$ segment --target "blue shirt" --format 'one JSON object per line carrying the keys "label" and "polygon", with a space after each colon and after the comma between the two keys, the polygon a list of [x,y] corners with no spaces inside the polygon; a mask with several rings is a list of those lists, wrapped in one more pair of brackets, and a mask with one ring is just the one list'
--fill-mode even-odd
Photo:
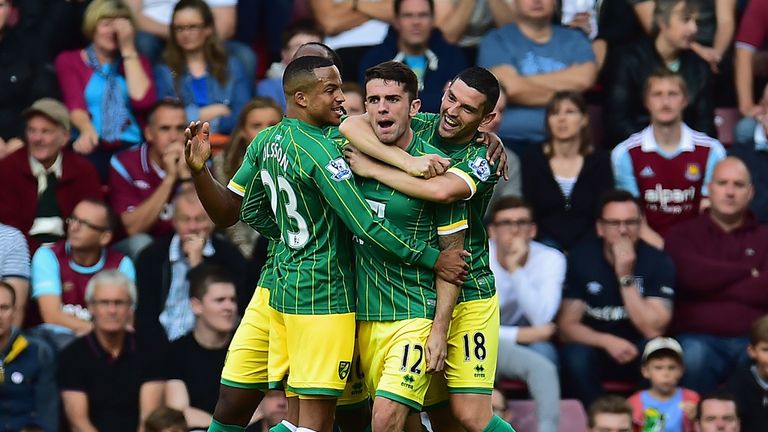
{"label": "blue shirt", "polygon": [[[554,72],[576,65],[596,61],[590,43],[584,32],[553,24],[551,38],[546,43],[538,43],[529,39],[521,32],[516,24],[510,24],[491,31],[480,42],[478,57],[478,65],[488,69],[502,65],[511,65],[522,76],[536,75]],[[542,142],[545,138],[545,108],[509,104],[504,113],[499,132],[501,137],[526,142]]]}
{"label": "blue shirt", "polygon": [[640,393],[640,397],[642,404],[645,409],[651,408],[655,409],[662,415],[664,427],[663,432],[683,432],[683,409],[682,411],[683,396],[682,391],[679,387],[672,398],[666,401],[660,401],[653,398],[647,390]]}

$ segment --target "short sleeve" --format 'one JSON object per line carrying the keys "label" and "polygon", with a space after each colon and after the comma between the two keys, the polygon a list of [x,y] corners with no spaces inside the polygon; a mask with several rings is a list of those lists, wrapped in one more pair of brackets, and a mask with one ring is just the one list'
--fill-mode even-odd
{"label": "short sleeve", "polygon": [[256,146],[253,144],[257,141],[254,139],[248,147],[246,154],[241,165],[227,185],[227,188],[234,193],[241,197],[245,195],[246,188],[256,176],[257,169],[256,162],[258,156],[256,155],[257,151]]}
{"label": "short sleeve", "polygon": [[465,202],[461,201],[458,201],[451,204],[441,205],[435,204],[435,211],[438,235],[450,235],[459,232],[468,228],[468,210]]}
{"label": "short sleeve", "polygon": [[489,69],[504,63],[505,56],[500,55],[509,51],[505,46],[500,29],[496,29],[489,32],[484,36],[479,44],[478,58],[477,61],[478,66]]}
{"label": "short sleeve", "polygon": [[55,295],[60,296],[62,292],[61,280],[59,264],[53,251],[50,247],[44,246],[36,251],[32,259],[31,268],[31,277],[32,297],[35,298],[46,295]]}
{"label": "short sleeve", "polygon": [[639,195],[639,190],[633,169],[631,157],[625,147],[619,144],[611,153],[611,159],[612,167],[615,178],[615,184],[616,188],[630,192],[633,196],[638,197]]}
{"label": "short sleeve", "polygon": [[648,252],[659,255],[652,260],[655,264],[647,274],[653,276],[644,278],[642,288],[644,297],[655,297],[673,301],[675,293],[675,274],[673,262],[669,256],[662,252],[654,250]]}
{"label": "short sleeve", "polygon": [[470,196],[466,199],[468,200],[477,194],[482,194],[493,188],[498,180],[496,173],[498,161],[492,165],[487,161],[487,147],[480,145],[475,145],[473,149],[468,153],[464,160],[460,161],[451,167],[448,172],[457,176],[466,182],[471,191]]}
{"label": "short sleeve", "polygon": [[132,281],[135,283],[136,281],[136,276],[135,267],[133,262],[128,256],[124,256],[120,262],[118,269],[121,272]]}
{"label": "short sleeve", "polygon": [[726,157],[726,152],[720,141],[712,140],[711,148],[709,152],[706,164],[704,180],[702,186],[702,196],[706,197],[709,195],[708,190],[708,186],[711,181],[715,166]]}

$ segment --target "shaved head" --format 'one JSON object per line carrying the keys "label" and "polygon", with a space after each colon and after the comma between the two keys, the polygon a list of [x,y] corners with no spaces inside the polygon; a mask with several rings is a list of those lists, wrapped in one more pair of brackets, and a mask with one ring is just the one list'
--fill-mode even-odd
{"label": "shaved head", "polygon": [[296,92],[306,92],[318,84],[318,78],[314,70],[329,67],[334,67],[332,61],[324,57],[308,56],[296,58],[287,66],[283,76],[283,87],[285,95],[287,99],[292,99]]}
{"label": "shaved head", "polygon": [[729,156],[722,160],[716,165],[712,175],[713,180],[723,175],[724,172],[734,170],[739,173],[748,184],[752,183],[751,175],[748,168],[744,162],[737,157]]}

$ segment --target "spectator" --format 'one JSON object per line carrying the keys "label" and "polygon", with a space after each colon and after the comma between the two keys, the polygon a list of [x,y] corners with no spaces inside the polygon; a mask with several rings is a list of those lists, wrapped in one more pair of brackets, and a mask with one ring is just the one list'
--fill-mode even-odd
{"label": "spectator", "polygon": [[588,416],[588,426],[590,432],[632,432],[632,409],[625,399],[616,395],[608,395],[599,398],[589,407]]}
{"label": "spectator", "polygon": [[144,432],[188,432],[190,429],[182,412],[169,407],[160,407],[151,413],[146,419],[144,423]]}
{"label": "spectator", "polygon": [[[495,187],[488,206],[488,210],[501,198],[507,196],[522,196],[521,166],[520,159],[512,150],[505,146],[504,149],[507,159],[507,179],[503,182],[497,183]],[[489,132],[498,133],[499,128],[503,118],[503,114],[507,104],[507,96],[501,87],[499,97],[493,111],[497,115],[487,124],[477,129],[481,132]]]}
{"label": "spectator", "polygon": [[648,122],[650,109],[642,98],[648,94],[642,89],[647,86],[648,80],[657,70],[664,69],[680,75],[687,88],[686,102],[683,115],[685,123],[694,129],[714,137],[714,101],[712,93],[712,73],[707,63],[690,49],[695,37],[697,28],[695,23],[696,9],[693,0],[656,0],[654,14],[654,32],[652,40],[642,40],[621,50],[614,63],[614,70],[610,71],[608,81],[610,90],[606,97],[606,142],[611,146],[623,141],[632,134],[641,130]]}
{"label": "spectator", "polygon": [[669,432],[693,432],[696,406],[699,400],[699,396],[696,392],[677,386],[683,372],[683,353],[682,348],[678,342],[671,338],[658,337],[648,342],[644,350],[642,358],[642,375],[650,384],[650,389],[637,392],[628,399],[629,404],[633,407],[633,416],[636,430],[654,430]]}
{"label": "spectator", "polygon": [[768,30],[765,25],[768,20],[768,2],[758,0],[748,2],[738,29],[735,45],[734,65],[735,83],[739,110],[744,117],[756,117],[767,113],[768,102],[762,86],[756,86],[755,71],[757,67],[756,53],[763,49],[768,38]]}
{"label": "spectator", "polygon": [[30,42],[34,38],[20,30],[9,28],[8,23],[11,12],[11,0],[0,0],[0,160],[23,146],[22,135],[23,130],[22,111],[38,98],[55,95],[56,91],[55,78],[43,65]]}
{"label": "spectator", "polygon": [[257,84],[256,91],[256,95],[270,98],[277,102],[283,112],[286,108],[286,99],[283,91],[282,80],[284,69],[293,58],[298,48],[307,43],[312,42],[322,42],[323,36],[322,32],[311,24],[304,22],[300,22],[290,26],[283,34],[283,44],[280,52],[281,58],[281,62],[272,63],[267,72],[266,77]]}
{"label": "spectator", "polygon": [[247,273],[245,262],[235,246],[222,237],[212,234],[214,226],[193,190],[188,189],[183,191],[174,198],[174,211],[173,224],[175,231],[172,235],[156,239],[141,254],[136,262],[137,276],[137,284],[141,301],[137,311],[136,326],[139,333],[145,330],[156,333],[164,329],[169,341],[175,341],[195,327],[195,317],[190,305],[188,275],[189,270],[205,262],[220,265],[236,278],[237,302],[241,307],[241,314],[248,302],[253,288],[244,284],[243,276]]}
{"label": "spectator", "polygon": [[0,366],[0,424],[3,431],[18,431],[28,428],[35,428],[47,432],[54,432],[58,430],[58,400],[56,392],[55,363],[53,353],[47,345],[26,337],[19,332],[18,327],[14,326],[17,296],[14,288],[5,282],[0,282],[0,355],[2,359]]}
{"label": "spectator", "polygon": [[519,198],[508,195],[496,202],[490,213],[491,220],[488,229],[490,239],[489,250],[490,267],[494,275],[500,307],[500,330],[497,374],[506,377],[524,379],[535,401],[540,432],[556,431],[558,426],[559,408],[559,381],[557,373],[557,353],[550,340],[555,331],[553,320],[559,306],[566,267],[565,257],[558,251],[532,240],[536,234],[537,227],[533,220],[533,211],[527,203]]}
{"label": "spectator", "polygon": [[227,349],[236,325],[237,314],[236,291],[234,281],[224,268],[215,266],[199,265],[188,272],[190,307],[196,319],[193,330],[170,344],[168,361],[169,373],[165,397],[166,405],[182,411],[188,424],[193,428],[207,428],[210,424],[217,400],[221,369],[224,365]]}
{"label": "spectator", "polygon": [[67,238],[51,246],[43,246],[36,251],[32,259],[32,298],[36,300],[44,327],[60,349],[77,336],[81,336],[94,329],[85,299],[87,283],[95,274],[103,270],[118,269],[133,282],[136,278],[132,260],[106,247],[112,240],[115,227],[115,219],[106,202],[89,199],[80,202],[67,220]]}
{"label": "spectator", "polygon": [[627,190],[640,200],[647,217],[647,223],[642,226],[641,238],[659,248],[663,247],[663,237],[672,225],[697,217],[700,209],[708,205],[708,187],[715,164],[725,157],[725,150],[720,142],[692,129],[683,122],[683,111],[690,100],[686,84],[682,76],[661,68],[648,77],[644,93],[646,106],[651,115],[650,125],[633,135],[614,149],[611,156],[617,188]]}
{"label": "spectator", "polygon": [[344,94],[345,100],[342,104],[348,115],[357,115],[365,113],[364,98],[364,93],[362,88],[355,82],[346,82],[342,84],[342,91]]}
{"label": "spectator", "polygon": [[155,101],[156,97],[149,61],[138,54],[134,41],[134,24],[132,12],[121,0],[94,0],[86,10],[83,23],[83,33],[92,41],[85,49],[62,52],[56,59],[55,64],[64,102],[69,111],[70,119],[79,134],[72,147],[79,153],[87,156],[97,169],[104,183],[106,183],[110,156],[116,152],[138,145],[141,141],[141,130],[139,121]]}
{"label": "spectator", "polygon": [[23,322],[26,309],[26,301],[29,295],[30,263],[30,256],[27,242],[22,233],[17,229],[7,225],[0,224],[0,281],[10,285],[14,290],[16,299],[15,303],[14,320],[13,324],[17,327],[21,328]]}
{"label": "spectator", "polygon": [[147,335],[139,335],[127,330],[136,304],[136,290],[134,285],[122,272],[115,270],[106,270],[97,274],[87,283],[86,300],[93,319],[93,331],[78,338],[62,350],[59,357],[59,383],[67,421],[72,430],[99,430],[119,432],[137,432],[141,421],[161,404],[165,378],[158,358],[162,358],[163,352],[150,343]]}
{"label": "spectator", "polygon": [[759,121],[754,121],[751,135],[747,142],[740,143],[736,143],[728,149],[728,154],[737,157],[743,161],[748,168],[753,180],[753,196],[750,208],[754,212],[760,223],[768,223],[768,152],[768,137],[766,136],[768,129],[768,115],[762,115]]}
{"label": "spectator", "polygon": [[[363,54],[373,46],[381,44],[387,35],[388,23],[393,21],[393,0],[353,0],[341,2],[335,0],[309,0],[308,2],[314,17],[326,37],[324,42],[330,47],[337,51],[342,60],[344,68],[340,70],[344,82],[357,79],[358,64]],[[344,75],[345,70],[350,76]]]}
{"label": "spectator", "polygon": [[215,33],[213,13],[204,0],[181,0],[175,5],[171,25],[172,33],[165,50],[164,57],[165,64],[157,66],[155,70],[159,97],[179,97],[185,106],[187,118],[209,122],[212,133],[229,134],[232,130],[242,107],[250,97],[252,84],[248,82],[242,65],[234,56],[228,55]]}
{"label": "spectator", "polygon": [[738,417],[736,405],[734,398],[730,395],[725,393],[714,393],[702,398],[699,403],[697,409],[697,413],[696,432],[740,432],[740,418]]}
{"label": "spectator", "polygon": [[115,213],[119,215],[126,232],[131,237],[115,246],[120,250],[135,259],[142,248],[151,242],[153,237],[164,236],[172,231],[171,221],[173,214],[173,208],[170,203],[177,190],[189,186],[191,175],[183,159],[184,132],[186,125],[184,107],[180,102],[171,100],[162,100],[155,105],[149,114],[149,125],[144,129],[147,141],[138,148],[122,152],[114,156],[111,161],[109,188],[111,205]]}
{"label": "spectator", "polygon": [[[697,29],[696,38],[689,47],[701,58],[709,64],[713,72],[717,73],[720,64],[726,53],[730,49],[735,30],[736,8],[736,0],[709,0],[697,2],[696,23]],[[653,0],[630,0],[645,32],[649,34],[653,32],[653,17],[655,5]]]}
{"label": "spectator", "polygon": [[585,91],[591,87],[596,77],[596,67],[592,50],[589,41],[581,31],[551,24],[555,10],[555,0],[516,0],[518,23],[489,31],[480,44],[478,64],[491,70],[497,77],[505,89],[508,97],[508,105],[499,132],[505,143],[520,155],[532,144],[538,144],[545,140],[545,108],[556,91],[563,90]]}
{"label": "spectator", "polygon": [[596,224],[598,240],[590,240],[572,249],[569,255],[562,307],[557,322],[563,342],[561,361],[572,391],[587,407],[601,394],[601,379],[637,379],[639,369],[639,353],[647,340],[663,334],[670,320],[674,293],[674,272],[671,261],[665,254],[639,239],[639,229],[643,219],[641,207],[630,193],[623,191],[608,191],[603,195],[599,208],[599,218]]}
{"label": "spectator", "polygon": [[750,333],[750,341],[747,350],[752,362],[740,364],[726,386],[729,392],[734,395],[743,432],[762,432],[768,424],[768,406],[765,402],[768,397],[768,314],[753,322]]}
{"label": "spectator", "polygon": [[495,27],[501,27],[513,22],[515,16],[514,3],[506,0],[435,0],[435,23],[449,43],[456,44],[460,46],[476,48],[485,33]]}
{"label": "spectator", "polygon": [[744,164],[736,158],[729,157],[718,164],[709,183],[711,207],[696,218],[673,228],[666,237],[666,250],[674,261],[677,271],[678,288],[671,330],[683,346],[686,371],[682,383],[702,394],[713,390],[730,375],[736,366],[746,360],[747,336],[751,323],[768,312],[768,303],[764,291],[768,278],[768,228],[759,225],[748,207],[753,193],[749,172]]}
{"label": "spectator", "polygon": [[58,101],[46,98],[38,100],[23,113],[26,119],[26,149],[20,149],[0,162],[0,212],[0,222],[10,225],[20,230],[27,238],[31,253],[42,243],[52,243],[64,237],[64,220],[69,217],[76,204],[86,198],[101,198],[98,173],[87,160],[65,148],[70,136],[70,122],[66,108]]}
{"label": "spectator", "polygon": [[[166,43],[172,35],[171,23],[174,9],[179,0],[129,0],[129,4],[132,8],[138,22],[139,30],[137,37],[137,47],[140,52],[148,57],[153,64],[157,64],[161,59],[161,55]],[[256,56],[249,46],[231,39],[235,33],[237,17],[236,12],[237,0],[204,0],[212,11],[214,19],[214,29],[219,40],[224,41],[227,51],[233,56],[237,58],[243,67],[247,82],[251,85],[255,80]]]}
{"label": "spectator", "polygon": [[609,156],[605,151],[594,148],[590,135],[589,120],[586,103],[578,92],[564,91],[555,94],[548,105],[545,128],[547,140],[541,149],[533,149],[525,155],[522,167],[523,193],[527,201],[531,203],[538,227],[537,239],[546,244],[567,251],[586,238],[594,237],[595,209],[601,194],[612,187],[613,179]]}
{"label": "spectator", "polygon": [[[260,131],[281,121],[283,112],[274,100],[263,97],[256,97],[247,103],[241,111],[229,145],[220,153],[212,158],[215,178],[222,184],[227,185],[242,163],[247,147]],[[259,238],[258,232],[240,220],[233,226],[226,228],[225,232],[230,241],[237,245],[242,255],[247,259],[253,256],[255,245]]]}
{"label": "spectator", "polygon": [[439,112],[444,87],[451,79],[468,66],[464,53],[459,47],[447,43],[434,23],[434,2],[427,0],[394,0],[394,20],[384,41],[379,45],[370,49],[361,59],[358,70],[358,82],[364,82],[365,71],[369,68],[385,61],[393,60],[406,64],[417,76],[419,83],[419,97],[422,101],[421,110],[427,112]]}
{"label": "spectator", "polygon": [[277,390],[272,390],[265,395],[253,416],[251,424],[246,429],[247,432],[267,432],[271,430],[270,428],[278,424],[287,417],[288,409],[288,404],[284,392]]}

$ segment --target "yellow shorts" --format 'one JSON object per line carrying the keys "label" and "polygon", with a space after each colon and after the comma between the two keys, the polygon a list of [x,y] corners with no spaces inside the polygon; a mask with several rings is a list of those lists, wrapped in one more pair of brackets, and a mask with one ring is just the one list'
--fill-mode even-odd
{"label": "yellow shorts", "polygon": [[496,295],[488,299],[475,300],[457,304],[454,310],[448,336],[448,350],[444,374],[434,375],[423,405],[428,408],[440,405],[449,400],[449,393],[491,394],[493,389],[498,351],[499,327],[499,310],[498,299]]}
{"label": "yellow shorts", "polygon": [[376,397],[383,397],[403,404],[417,411],[421,410],[431,376],[426,374],[425,346],[432,327],[432,320],[417,318],[404,320],[383,322],[363,321],[359,322],[358,337],[362,368],[369,391]]}
{"label": "yellow shorts", "polygon": [[257,287],[241,321],[230,343],[221,376],[221,383],[231,387],[251,389],[255,388],[263,390],[268,389],[268,377],[267,370],[269,339],[269,290],[261,287]]}
{"label": "yellow shorts", "polygon": [[348,410],[354,409],[363,404],[367,404],[369,400],[369,394],[368,389],[365,383],[365,375],[361,367],[361,363],[359,351],[359,345],[356,338],[354,348],[354,352],[352,364],[352,369],[348,376],[344,392],[337,402],[337,409]]}
{"label": "yellow shorts", "polygon": [[270,307],[269,359],[268,357],[269,388],[281,388],[283,380],[287,378],[286,391],[297,394],[301,398],[308,399],[341,396],[352,368],[355,333],[355,314],[303,315],[283,314]]}

